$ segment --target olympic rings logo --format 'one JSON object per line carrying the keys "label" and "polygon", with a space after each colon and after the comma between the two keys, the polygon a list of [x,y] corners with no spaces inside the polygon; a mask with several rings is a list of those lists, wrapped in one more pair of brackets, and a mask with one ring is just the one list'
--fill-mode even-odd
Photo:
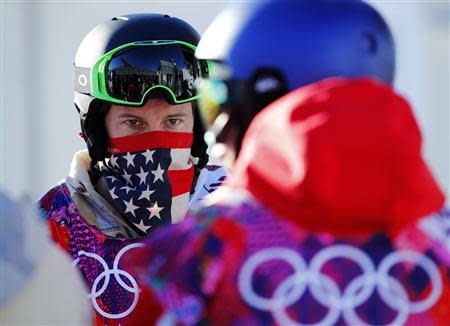
{"label": "olympic rings logo", "polygon": [[[75,259],[72,264],[74,266],[78,264],[81,256],[83,255],[87,257],[93,258],[100,262],[104,270],[102,273],[100,273],[94,281],[91,291],[88,295],[96,311],[103,316],[110,319],[117,319],[122,318],[130,314],[136,306],[139,298],[139,289],[136,280],[127,272],[118,268],[119,261],[124,253],[131,249],[135,248],[142,247],[143,243],[135,243],[124,247],[119,251],[114,260],[112,269],[110,269],[104,259],[100,256],[91,252],[86,252],[82,250],[78,252],[78,258]],[[112,314],[105,311],[98,305],[97,298],[102,295],[107,288],[109,284],[111,274],[114,275],[116,281],[126,290],[134,294],[134,298],[130,307],[123,312],[116,314]],[[131,283],[131,287],[122,280],[121,276],[125,277]],[[98,285],[103,278],[105,278],[103,284],[99,290],[97,290]]]}
{"label": "olympic rings logo", "polygon": [[[348,245],[335,245],[323,249],[314,256],[308,266],[304,259],[295,251],[287,248],[279,247],[274,247],[262,250],[250,256],[242,266],[238,278],[238,288],[243,299],[251,306],[259,310],[270,311],[276,322],[281,325],[312,325],[310,324],[300,324],[290,318],[286,312],[286,308],[299,300],[308,288],[314,300],[328,308],[328,312],[322,320],[318,321],[317,325],[332,325],[336,323],[342,313],[344,320],[350,325],[368,325],[358,315],[355,309],[370,298],[376,288],[381,298],[387,306],[397,312],[396,319],[388,324],[401,325],[406,322],[410,314],[421,313],[433,306],[441,295],[443,284],[438,268],[431,259],[417,252],[405,250],[392,252],[384,258],[376,269],[372,261],[363,251]],[[405,289],[401,283],[389,274],[392,267],[401,262],[415,263],[425,271],[431,281],[431,291],[427,297],[419,301],[411,302]],[[295,272],[283,280],[275,289],[272,297],[261,296],[254,291],[252,284],[252,277],[256,269],[262,264],[272,260],[282,260],[289,264]],[[342,292],[334,280],[320,271],[326,263],[337,258],[345,258],[354,262],[360,267],[363,273],[352,280]]]}

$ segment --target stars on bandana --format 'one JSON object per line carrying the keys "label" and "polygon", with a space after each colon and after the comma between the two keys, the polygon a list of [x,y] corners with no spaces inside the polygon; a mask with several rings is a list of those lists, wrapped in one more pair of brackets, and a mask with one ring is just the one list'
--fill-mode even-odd
{"label": "stars on bandana", "polygon": [[140,182],[139,185],[144,183],[145,185],[147,175],[149,174],[148,172],[144,172],[143,168],[141,166],[140,169],[140,173],[135,174],[140,178]]}
{"label": "stars on bandana", "polygon": [[126,186],[124,186],[119,189],[124,190],[125,190],[127,195],[128,195],[129,190],[130,191],[133,191],[137,189],[135,188],[130,187]]}
{"label": "stars on bandana", "polygon": [[135,226],[145,233],[147,233],[147,230],[151,228],[151,225],[148,226],[144,224],[143,218],[137,225],[137,223],[133,223]]}
{"label": "stars on bandana", "polygon": [[165,171],[165,170],[161,168],[160,164],[158,162],[158,166],[156,170],[151,171],[151,172],[155,177],[153,181],[154,184],[157,180],[162,180],[160,181],[164,182],[163,174]]}
{"label": "stars on bandana", "polygon": [[149,161],[153,163],[153,155],[155,152],[155,150],[146,150],[145,152],[141,153],[145,158],[146,159],[145,164],[148,164]]}
{"label": "stars on bandana", "polygon": [[123,175],[123,177],[125,180],[127,185],[131,185],[131,179],[132,175],[129,174],[125,171]]}
{"label": "stars on bandana", "polygon": [[[113,202],[119,213],[139,232],[147,234],[153,231],[155,227],[172,221],[173,203],[173,190],[169,176],[169,168],[174,160],[173,151],[169,148],[163,148],[159,149],[139,151],[135,152],[125,152],[112,155],[105,165],[100,167]],[[186,151],[190,151],[189,147]]]}
{"label": "stars on bandana", "polygon": [[106,180],[107,179],[109,178],[111,183],[113,183],[116,179],[116,177],[112,176],[106,176]]}
{"label": "stars on bandana", "polygon": [[110,191],[111,197],[113,200],[120,198],[115,194],[115,188],[117,187],[113,187]]}
{"label": "stars on bandana", "polygon": [[132,166],[134,166],[134,159],[136,155],[136,154],[126,153],[128,154],[123,156],[123,157],[127,162],[127,167],[131,165]]}
{"label": "stars on bandana", "polygon": [[147,186],[147,189],[143,191],[142,191],[141,195],[138,199],[138,200],[142,199],[146,199],[146,200],[150,201],[150,196],[156,191],[154,190],[149,190],[150,186]]}
{"label": "stars on bandana", "polygon": [[133,199],[132,197],[128,203],[126,200],[123,200],[123,202],[126,206],[125,213],[131,213],[135,218],[135,212],[139,207],[134,205],[133,203]]}
{"label": "stars on bandana", "polygon": [[117,157],[113,155],[113,156],[110,157],[109,162],[111,166],[112,167],[116,167],[117,165],[117,161],[118,157]]}
{"label": "stars on bandana", "polygon": [[154,216],[155,216],[160,219],[161,219],[160,215],[159,213],[165,208],[163,207],[158,207],[158,203],[156,201],[155,203],[152,207],[148,208],[147,208],[150,213],[150,218]]}

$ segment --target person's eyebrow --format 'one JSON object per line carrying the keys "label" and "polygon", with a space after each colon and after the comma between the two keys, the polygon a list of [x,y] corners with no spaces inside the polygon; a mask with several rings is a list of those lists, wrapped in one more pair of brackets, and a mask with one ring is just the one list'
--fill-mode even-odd
{"label": "person's eyebrow", "polygon": [[128,113],[122,113],[117,117],[122,118],[131,118],[138,119],[142,119],[144,118],[139,115]]}
{"label": "person's eyebrow", "polygon": [[189,114],[186,112],[178,112],[174,113],[171,113],[163,117],[168,118],[174,118],[181,117],[185,117]]}

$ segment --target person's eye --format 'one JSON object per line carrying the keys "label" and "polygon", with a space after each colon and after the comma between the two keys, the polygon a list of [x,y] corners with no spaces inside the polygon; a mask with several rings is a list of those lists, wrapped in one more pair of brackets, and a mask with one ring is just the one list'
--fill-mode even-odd
{"label": "person's eye", "polygon": [[137,119],[128,119],[130,120],[126,120],[125,123],[128,126],[133,128],[137,128],[143,125],[142,121],[141,121]]}
{"label": "person's eye", "polygon": [[177,119],[173,118],[171,119],[167,119],[165,122],[165,124],[168,126],[166,127],[172,128],[178,126],[182,121],[181,119]]}

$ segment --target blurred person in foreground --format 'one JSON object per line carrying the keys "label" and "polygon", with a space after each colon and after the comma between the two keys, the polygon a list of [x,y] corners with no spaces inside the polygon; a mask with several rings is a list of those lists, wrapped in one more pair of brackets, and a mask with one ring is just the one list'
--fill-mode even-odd
{"label": "blurred person in foreground", "polygon": [[1,298],[0,325],[85,325],[89,323],[91,311],[89,306],[85,299],[85,291],[81,277],[73,271],[70,259],[58,248],[51,243],[47,236],[45,225],[38,217],[38,213],[31,204],[24,201],[16,202],[7,197],[4,193],[0,191],[0,208],[1,212],[0,221],[0,258]]}
{"label": "blurred person in foreground", "polygon": [[[209,102],[201,104],[201,112],[207,122],[214,122],[212,130],[230,149],[239,154],[226,184],[209,198],[209,203],[179,225],[159,231],[141,248],[128,257],[127,264],[136,271],[138,279],[153,291],[165,310],[160,324],[253,325],[448,325],[450,321],[450,217],[447,211],[439,213],[444,203],[444,197],[421,154],[422,138],[412,111],[407,101],[393,90],[394,60],[394,45],[388,28],[380,15],[367,4],[359,1],[267,1],[233,7],[219,16],[204,34],[196,53],[199,58],[215,60],[216,68],[200,89],[210,93]],[[269,105],[256,115],[264,105],[272,101]],[[224,26],[232,26],[231,30],[224,31]]]}
{"label": "blurred person in foreground", "polygon": [[76,266],[82,273],[88,287],[88,297],[96,313],[94,322],[99,325],[114,325],[134,322],[152,324],[152,317],[147,312],[156,310],[148,296],[128,271],[122,268],[121,259],[140,246],[140,242],[162,225],[178,223],[183,220],[189,207],[197,205],[205,195],[217,188],[226,175],[223,168],[208,165],[203,129],[195,101],[198,96],[194,84],[201,71],[207,74],[207,62],[195,59],[194,52],[200,36],[191,25],[180,19],[161,14],[140,13],[114,17],[98,25],[87,34],[79,46],[74,63],[74,104],[80,116],[82,134],[88,149],[76,153],[71,164],[69,175],[60,183],[47,192],[40,201],[54,240],[70,254]]}

